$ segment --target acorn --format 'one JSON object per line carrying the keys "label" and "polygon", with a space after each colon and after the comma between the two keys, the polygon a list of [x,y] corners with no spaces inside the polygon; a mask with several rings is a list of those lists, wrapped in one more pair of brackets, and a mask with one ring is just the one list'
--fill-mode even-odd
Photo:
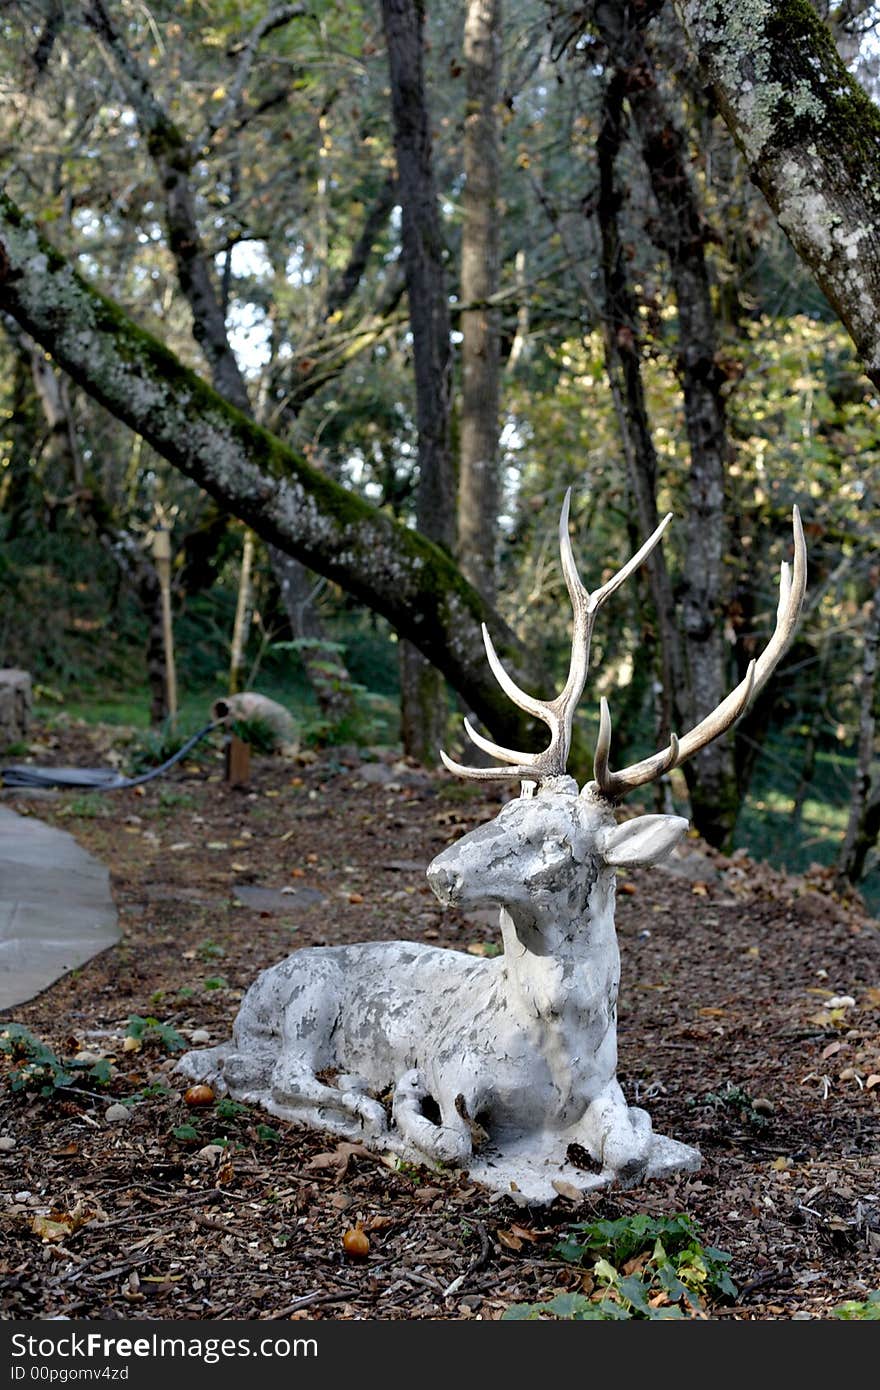
{"label": "acorn", "polygon": [[343,1237],[343,1248],[349,1257],[359,1259],[364,1258],[368,1255],[370,1247],[370,1241],[359,1220],[353,1228],[346,1231]]}
{"label": "acorn", "polygon": [[212,1104],[215,1098],[214,1092],[210,1086],[201,1084],[191,1086],[185,1091],[183,1099],[185,1104],[190,1107],[200,1107]]}

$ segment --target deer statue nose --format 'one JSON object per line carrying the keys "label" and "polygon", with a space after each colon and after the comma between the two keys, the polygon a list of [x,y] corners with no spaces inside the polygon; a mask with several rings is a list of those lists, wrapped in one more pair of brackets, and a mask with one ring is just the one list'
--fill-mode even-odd
{"label": "deer statue nose", "polygon": [[440,856],[429,867],[427,873],[428,881],[430,886],[440,902],[446,905],[454,901],[461,884],[461,875],[450,865],[440,862],[444,856]]}

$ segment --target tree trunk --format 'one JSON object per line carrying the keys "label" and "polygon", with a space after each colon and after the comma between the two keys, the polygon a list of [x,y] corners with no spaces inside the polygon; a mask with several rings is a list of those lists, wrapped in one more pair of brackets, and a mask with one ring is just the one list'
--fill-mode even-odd
{"label": "tree trunk", "polygon": [[[191,180],[195,151],[156,99],[147,76],[114,27],[102,0],[88,0],[84,12],[87,24],[95,31],[109,64],[117,76],[133,106],[156,167],[164,197],[167,234],[181,289],[191,309],[193,336],[202,349],[216,390],[239,409],[253,417],[247,386],[228,338],[223,300],[215,284],[210,260],[200,235]],[[290,556],[285,557],[281,573],[275,568],[275,553],[270,548],[270,560],[282,591],[296,560]],[[327,687],[315,688],[316,697],[323,708]],[[297,588],[308,583],[305,573],[297,582]],[[345,687],[352,685],[345,671]]]}
{"label": "tree trunk", "polygon": [[465,184],[462,199],[461,302],[480,306],[463,311],[460,318],[462,384],[460,418],[458,520],[458,552],[463,572],[490,603],[495,599],[497,532],[499,506],[498,435],[500,371],[500,313],[488,304],[498,290],[500,270],[498,201],[500,178],[497,121],[501,68],[501,0],[468,0],[464,34],[464,56],[467,88],[463,149]]}
{"label": "tree trunk", "polygon": [[846,69],[829,30],[817,16],[810,0],[726,0],[725,4],[706,5],[705,0],[674,0],[674,7],[690,45],[725,120],[746,159],[752,179],[761,190],[801,259],[808,265],[852,337],[871,382],[880,387],[880,111]]}
{"label": "tree trunk", "polygon": [[863,640],[863,654],[860,684],[860,718],[856,765],[847,827],[837,860],[836,879],[839,888],[859,882],[864,872],[865,861],[880,832],[880,788],[875,788],[872,796],[872,765],[877,751],[875,746],[877,694],[878,650],[880,643],[880,585],[875,590],[869,605]]}
{"label": "tree trunk", "polygon": [[[443,260],[443,240],[434,177],[423,58],[424,0],[381,0],[388,51],[398,184],[402,208],[402,247],[412,332],[418,430],[419,477],[416,496],[416,523],[421,533],[450,552],[455,544],[455,480],[450,437],[451,391],[450,323]],[[400,670],[404,751],[426,764],[436,764],[445,726],[447,700],[445,686],[439,672],[429,672],[420,653],[402,650]]]}
{"label": "tree trunk", "polygon": [[535,741],[531,722],[515,709],[499,689],[485,663],[480,626],[485,620],[497,636],[499,655],[521,668],[515,638],[463,577],[446,552],[310,467],[300,455],[235,409],[116,306],[87,285],[4,193],[0,193],[0,304],[97,400],[147,440],[158,452],[271,543],[292,554],[378,612],[437,665],[500,742],[528,747]]}
{"label": "tree trunk", "polygon": [[245,528],[243,537],[236,608],[230,654],[229,693],[234,694],[240,690],[244,656],[250,629],[253,604],[253,584],[252,577],[255,542],[254,534],[249,528]]}
{"label": "tree trunk", "polygon": [[[597,4],[596,23],[624,82],[658,212],[653,238],[668,256],[678,311],[678,370],[682,385],[690,453],[689,494],[681,622],[687,682],[677,698],[690,728],[719,704],[727,690],[727,665],[722,622],[722,560],[725,534],[724,483],[728,446],[721,374],[716,364],[717,338],[703,243],[703,222],[688,170],[684,139],[670,116],[659,90],[641,28],[642,12],[633,4]],[[739,804],[733,738],[723,738],[711,743],[685,765],[695,826],[713,845],[724,846],[732,836]]]}
{"label": "tree trunk", "polygon": [[[654,532],[659,521],[656,499],[658,464],[650,428],[642,374],[638,308],[628,275],[626,257],[619,227],[620,194],[616,184],[615,167],[623,136],[623,107],[625,84],[622,74],[613,74],[606,91],[597,146],[599,189],[597,211],[602,247],[602,267],[605,301],[602,322],[604,354],[629,482],[635,502],[642,539]],[[658,748],[668,743],[670,733],[682,727],[683,665],[671,582],[662,548],[657,546],[646,561],[658,625],[661,691],[656,714],[655,734]]]}

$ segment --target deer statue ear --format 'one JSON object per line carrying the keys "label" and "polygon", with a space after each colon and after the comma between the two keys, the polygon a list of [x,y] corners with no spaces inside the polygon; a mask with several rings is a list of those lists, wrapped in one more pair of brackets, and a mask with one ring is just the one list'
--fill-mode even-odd
{"label": "deer statue ear", "polygon": [[598,847],[608,865],[649,865],[659,863],[669,855],[688,830],[689,824],[685,818],[666,815],[646,815],[631,819],[606,831],[598,840]]}

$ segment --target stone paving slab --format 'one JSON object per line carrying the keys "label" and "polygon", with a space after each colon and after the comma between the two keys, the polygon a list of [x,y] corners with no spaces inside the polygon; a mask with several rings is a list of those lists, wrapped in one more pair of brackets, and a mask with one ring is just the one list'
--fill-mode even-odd
{"label": "stone paving slab", "polygon": [[117,942],[120,937],[117,914],[110,891],[108,870],[88,853],[68,834],[30,817],[22,817],[0,805],[0,1010],[6,1011],[34,997],[65,974]]}

